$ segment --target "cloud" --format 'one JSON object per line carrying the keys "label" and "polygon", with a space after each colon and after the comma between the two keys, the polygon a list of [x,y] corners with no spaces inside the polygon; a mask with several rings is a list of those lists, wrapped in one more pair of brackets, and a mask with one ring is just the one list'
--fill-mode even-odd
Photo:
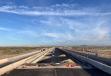
{"label": "cloud", "polygon": [[44,37],[45,36],[53,38],[59,38],[61,36],[59,34],[55,33],[44,33]]}
{"label": "cloud", "polygon": [[55,8],[54,6],[46,7],[34,7],[30,8],[25,6],[1,6],[0,8],[0,12],[12,13],[20,15],[35,16],[43,16],[41,15],[46,16],[102,16],[111,15],[111,12],[101,12],[101,9],[99,12],[98,9],[94,9],[90,8],[91,9],[84,7],[86,8],[79,9],[81,8],[75,9],[75,6],[69,5],[65,5],[65,3],[63,7],[63,5],[59,5],[59,9],[58,7],[57,9],[58,5],[55,5]]}
{"label": "cloud", "polygon": [[47,26],[51,28],[48,30],[56,28],[55,29],[57,30],[53,30],[53,32],[48,31],[50,32],[46,34],[46,35],[50,37],[55,38],[58,40],[68,40],[68,39],[72,41],[78,40],[87,41],[98,41],[102,40],[100,41],[105,40],[103,41],[109,40],[111,31],[110,31],[109,27],[110,29],[110,23],[107,22],[109,22],[108,19],[103,17],[104,18],[98,18],[98,16],[95,20],[95,17],[88,18],[88,17],[83,18],[75,19],[71,17],[72,18],[67,17],[69,18],[65,17],[66,18],[62,17],[48,17],[45,19],[40,21],[41,23],[42,24]]}
{"label": "cloud", "polygon": [[12,31],[12,29],[3,27],[0,27],[0,31]]}
{"label": "cloud", "polygon": [[[43,42],[47,41],[47,42],[51,41],[55,42],[53,41],[60,43],[58,42],[65,44],[63,43],[68,43],[70,44],[77,41],[80,43],[82,43],[81,41],[85,42],[87,43],[88,41],[92,43],[95,41],[101,41],[99,42],[106,41],[110,40],[111,35],[110,26],[110,22],[107,18],[107,17],[110,18],[111,13],[109,12],[102,12],[102,10],[97,10],[96,8],[92,9],[86,7],[80,8],[75,9],[75,6],[71,5],[53,5],[55,6],[43,7],[34,7],[30,8],[25,6],[1,6],[0,8],[0,12],[11,13],[17,14],[19,15],[36,16],[42,16],[41,18],[37,19],[37,21],[31,21],[35,24],[29,25],[33,27],[33,28],[28,27],[24,27],[24,29],[20,29],[16,30],[13,29],[13,32],[10,33],[15,33],[11,35],[15,37],[15,39],[17,38],[23,40],[21,39],[26,39],[28,42],[28,39],[32,39],[32,41],[36,40],[43,41]],[[11,31],[12,29],[1,27],[0,26],[0,31]],[[38,24],[37,26],[32,26],[35,25]],[[35,20],[35,18],[33,19]],[[40,27],[39,25],[40,23]],[[67,17],[64,17],[65,16]],[[79,17],[76,17],[77,16]],[[100,17],[101,16],[103,17]]]}
{"label": "cloud", "polygon": [[74,39],[74,36],[72,34],[68,33],[58,33],[54,32],[56,33],[52,32],[47,32],[49,33],[44,33],[43,36],[45,36],[53,38],[57,40],[58,41],[59,40],[60,41],[65,40],[63,41],[72,40]]}
{"label": "cloud", "polygon": [[99,25],[92,31],[96,32],[97,38],[100,40],[109,40],[110,38],[110,30],[108,26],[103,26],[101,25],[103,24]]}

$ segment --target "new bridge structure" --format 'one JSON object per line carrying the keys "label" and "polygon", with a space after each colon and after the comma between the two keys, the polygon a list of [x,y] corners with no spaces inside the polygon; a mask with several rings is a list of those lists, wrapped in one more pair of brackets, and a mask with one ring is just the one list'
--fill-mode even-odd
{"label": "new bridge structure", "polygon": [[36,50],[36,48],[33,52],[25,54],[24,54],[17,56],[9,58],[1,59],[0,62],[0,76],[111,76],[111,66],[105,62],[95,59],[86,56],[86,55],[66,49],[61,48],[57,48],[53,47],[54,48],[44,48],[40,50]]}

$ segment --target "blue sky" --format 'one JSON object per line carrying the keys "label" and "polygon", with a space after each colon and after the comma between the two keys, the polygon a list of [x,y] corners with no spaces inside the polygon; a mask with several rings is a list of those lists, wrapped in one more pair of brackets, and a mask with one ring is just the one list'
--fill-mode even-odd
{"label": "blue sky", "polygon": [[0,46],[31,46],[50,45],[111,45],[111,0],[0,0]]}

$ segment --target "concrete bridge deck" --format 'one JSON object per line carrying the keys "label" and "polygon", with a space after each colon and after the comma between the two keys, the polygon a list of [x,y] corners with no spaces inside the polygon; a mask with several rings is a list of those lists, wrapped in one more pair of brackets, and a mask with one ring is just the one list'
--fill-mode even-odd
{"label": "concrete bridge deck", "polygon": [[[4,76],[110,76],[110,74],[103,70],[99,69],[95,66],[92,66],[94,65],[88,63],[87,61],[83,60],[80,59],[82,58],[79,58],[74,55],[69,51],[66,51],[63,49],[54,48],[49,51],[42,50],[41,53],[32,55],[31,58],[28,59],[28,61],[22,62],[24,63],[20,65],[13,68],[12,67],[12,72],[11,70],[1,75]],[[17,62],[15,60],[15,62],[6,66],[6,67],[11,65]],[[18,62],[20,61],[22,60],[18,60]],[[4,65],[3,69],[5,67]],[[2,69],[1,67],[0,69]]]}

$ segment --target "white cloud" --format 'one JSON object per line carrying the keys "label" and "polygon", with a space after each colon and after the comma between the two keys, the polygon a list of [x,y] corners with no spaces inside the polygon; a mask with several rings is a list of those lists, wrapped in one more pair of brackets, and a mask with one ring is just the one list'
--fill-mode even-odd
{"label": "white cloud", "polygon": [[[96,41],[103,40],[105,41],[109,39],[109,32],[108,26],[103,25],[105,26],[104,27],[102,26],[104,23],[105,21],[107,24],[107,19],[104,19],[104,16],[103,19],[99,18],[99,19],[94,17],[96,16],[100,16],[111,15],[111,13],[109,12],[103,12],[105,13],[95,10],[97,9],[92,9],[94,10],[87,8],[81,9],[77,9],[77,10],[70,8],[72,9],[66,9],[69,8],[69,5],[62,5],[62,7],[68,7],[63,9],[56,8],[58,9],[53,9],[56,7],[61,7],[61,5],[55,5],[57,6],[45,7],[36,7],[30,8],[23,6],[19,7],[13,6],[4,6],[0,7],[0,12],[14,13],[20,15],[37,16],[42,15],[44,16],[45,14],[47,17],[43,20],[44,19],[40,20],[41,25],[42,24],[45,24],[45,26],[42,27],[48,27],[44,30],[46,31],[36,32],[38,31],[29,29],[27,30],[14,30],[17,31],[13,33],[19,33],[16,35],[23,36],[29,36],[33,38],[39,38],[41,37],[46,38],[48,37],[57,41],[63,41],[72,42],[77,40],[90,41]],[[86,17],[86,21],[83,17],[83,19],[76,19],[64,17],[61,16],[84,16]],[[0,31],[10,31],[11,29],[0,27]],[[88,17],[86,16],[91,16],[92,19],[91,19]],[[52,16],[48,16],[46,15],[54,15]],[[93,19],[92,17],[93,15]]]}
{"label": "white cloud", "polygon": [[[35,7],[31,8],[24,6],[17,6],[19,7],[15,6],[1,6],[0,8],[0,12],[14,13],[15,14],[22,15],[35,16],[44,15],[49,16],[47,15],[58,16],[100,16],[111,15],[111,12],[101,12],[96,9],[94,11],[94,8],[92,12],[92,8],[88,9],[87,8],[81,9],[72,9],[76,7],[70,5],[68,5],[66,6],[65,4],[64,6],[60,5],[58,6],[60,6],[64,9],[59,8],[55,9],[54,7]],[[71,6],[71,10],[69,7]],[[57,7],[57,5],[54,6]]]}
{"label": "white cloud", "polygon": [[[46,17],[48,18],[40,22],[48,26],[49,27],[53,27],[50,29],[56,28],[57,30],[53,32],[56,32],[54,33],[48,33],[48,36],[58,38],[60,40],[65,39],[63,40],[68,40],[68,39],[73,41],[76,40],[80,40],[89,41],[93,40],[95,41],[104,40],[108,40],[110,36],[108,35],[110,35],[109,26],[111,26],[107,24],[108,19],[104,18],[95,18],[97,19],[93,18],[94,19],[87,18],[85,21],[84,18],[82,20],[74,19],[59,17]],[[58,31],[58,29],[60,30],[64,30],[63,29],[67,31],[63,32],[64,34],[59,33]],[[104,24],[104,28],[103,26]]]}
{"label": "white cloud", "polygon": [[96,34],[98,39],[101,40],[105,40],[109,39],[110,35],[109,27],[106,26],[102,27],[102,25],[97,26],[94,30],[94,31]]}
{"label": "white cloud", "polygon": [[2,27],[0,27],[0,31],[11,31],[13,29]]}
{"label": "white cloud", "polygon": [[75,38],[72,34],[68,33],[59,33],[55,32],[57,33],[51,32],[47,32],[49,33],[44,33],[43,36],[45,36],[53,38],[57,40],[58,42],[58,40],[61,41],[73,40]]}
{"label": "white cloud", "polygon": [[58,38],[60,36],[56,33],[44,33],[45,36],[53,38]]}

